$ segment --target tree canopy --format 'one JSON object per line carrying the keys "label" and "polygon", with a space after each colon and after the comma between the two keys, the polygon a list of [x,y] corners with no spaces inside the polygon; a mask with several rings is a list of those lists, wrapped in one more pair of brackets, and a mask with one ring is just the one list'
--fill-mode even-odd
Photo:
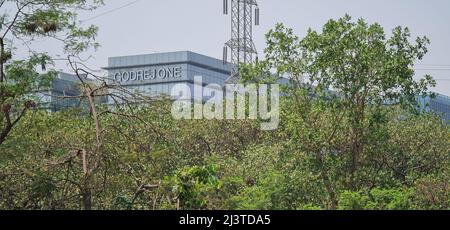
{"label": "tree canopy", "polygon": [[[376,210],[421,209],[450,209],[450,157],[449,126],[435,114],[412,110],[415,95],[426,94],[433,81],[429,75],[418,81],[414,80],[413,62],[425,56],[428,39],[422,37],[411,42],[409,30],[398,27],[388,39],[380,24],[369,25],[361,19],[355,22],[347,16],[338,20],[330,20],[320,33],[310,30],[305,38],[301,39],[291,30],[280,24],[267,33],[266,59],[254,64],[241,66],[240,73],[243,82],[272,82],[280,77],[289,77],[290,84],[284,87],[280,107],[280,128],[272,131],[262,131],[258,120],[176,120],[171,115],[171,101],[163,98],[139,105],[123,104],[115,107],[90,104],[90,113],[75,108],[54,113],[34,109],[23,114],[0,146],[0,209],[45,209],[184,210],[238,209],[277,210],[367,209]],[[32,68],[40,61],[35,61],[28,69],[27,76],[43,77]],[[55,5],[66,3],[77,8],[79,1],[56,1]],[[91,99],[94,89],[86,89],[85,94]],[[41,33],[44,27],[32,29]],[[85,46],[76,44],[75,51]],[[24,72],[13,70],[18,76]]]}

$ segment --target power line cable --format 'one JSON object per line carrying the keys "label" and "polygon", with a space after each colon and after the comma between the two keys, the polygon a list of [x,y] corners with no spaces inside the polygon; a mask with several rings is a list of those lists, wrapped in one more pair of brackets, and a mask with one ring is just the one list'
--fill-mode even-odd
{"label": "power line cable", "polygon": [[[450,77],[446,76],[435,76],[434,80],[435,79],[436,80],[437,79],[442,80],[440,79],[445,80],[450,80]],[[415,78],[422,78],[422,76],[415,76]]]}
{"label": "power line cable", "polygon": [[450,67],[450,64],[416,64],[416,66],[424,66],[439,67]]}
{"label": "power line cable", "polygon": [[450,68],[417,68],[413,70],[422,71],[450,71]]}
{"label": "power line cable", "polygon": [[106,15],[117,11],[132,5],[137,3],[141,1],[142,0],[135,0],[135,1],[128,3],[124,5],[110,10],[95,16],[82,20],[81,19],[81,23],[82,23],[93,20]]}

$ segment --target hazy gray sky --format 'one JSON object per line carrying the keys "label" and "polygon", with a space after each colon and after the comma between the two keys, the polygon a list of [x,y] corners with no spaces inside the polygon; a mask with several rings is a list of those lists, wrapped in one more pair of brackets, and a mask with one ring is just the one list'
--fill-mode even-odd
{"label": "hazy gray sky", "polygon": [[[221,59],[223,43],[230,38],[230,20],[229,16],[222,15],[222,0],[141,0],[124,8],[105,14],[104,13],[135,1],[133,0],[106,0],[106,6],[90,14],[81,15],[79,19],[86,19],[102,15],[89,21],[84,24],[96,24],[100,29],[98,40],[102,46],[94,55],[95,59],[88,61],[91,67],[98,68],[107,66],[107,57],[170,51],[189,50]],[[347,13],[356,18],[363,17],[369,22],[379,22],[388,32],[397,25],[408,26],[414,36],[428,36],[431,40],[430,52],[417,68],[417,75],[429,73],[439,80],[435,91],[450,96],[450,0],[295,0],[258,0],[261,12],[261,26],[254,28],[254,40],[262,58],[265,45],[264,34],[279,21],[290,27],[301,37],[305,35],[308,28],[320,29],[325,22],[331,18],[338,18]],[[51,44],[42,44],[41,48],[45,49],[50,48]],[[63,65],[58,67],[64,69]]]}

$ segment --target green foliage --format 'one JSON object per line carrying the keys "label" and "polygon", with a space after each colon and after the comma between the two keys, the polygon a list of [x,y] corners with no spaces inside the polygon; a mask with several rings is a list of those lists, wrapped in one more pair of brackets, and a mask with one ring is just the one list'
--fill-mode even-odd
{"label": "green foliage", "polygon": [[[379,24],[367,25],[362,19],[352,23],[349,17],[327,23],[321,33],[310,31],[305,39],[300,40],[293,32],[280,24],[268,33],[267,58],[256,65],[242,66],[241,73],[244,81],[261,83],[273,81],[282,76],[290,75],[290,87],[285,87],[281,103],[280,129],[263,133],[257,120],[174,120],[170,113],[171,102],[163,99],[138,106],[131,105],[103,108],[98,120],[101,127],[99,135],[92,115],[76,110],[68,110],[55,113],[33,110],[25,114],[0,146],[0,209],[82,209],[89,205],[94,209],[142,210],[191,209],[274,209],[303,210],[346,209],[377,210],[419,209],[450,210],[450,155],[450,126],[433,114],[413,112],[395,104],[385,105],[379,101],[410,99],[410,94],[426,91],[427,82],[413,82],[410,62],[425,55],[427,40],[422,38],[413,44],[409,42],[409,32],[403,29],[396,29],[388,40]],[[7,75],[10,79],[0,86],[12,95],[3,102],[19,105],[27,101],[19,99],[34,86],[45,86],[44,76],[32,70],[41,63],[51,61],[46,55],[38,55],[28,60],[8,60]],[[96,31],[72,30],[68,32],[86,38]],[[320,84],[313,86],[301,81],[304,74]],[[81,39],[79,45],[71,46],[77,50],[86,48]],[[80,1],[54,1],[60,4],[81,2]],[[18,87],[13,81],[20,82],[25,88]],[[326,91],[330,86],[339,92]],[[18,110],[6,107],[10,112]],[[97,135],[101,136],[100,146]]]}
{"label": "green foliage", "polygon": [[229,208],[235,210],[272,210],[281,208],[278,203],[282,199],[281,195],[283,194],[284,178],[282,175],[276,174],[269,174],[263,179],[257,183],[257,185],[248,187],[242,191],[239,195],[232,197],[229,202]]}
{"label": "green foliage", "polygon": [[423,178],[415,182],[414,187],[414,202],[418,209],[448,210],[450,209],[450,175],[448,171],[450,167],[448,167],[441,174],[429,176]]}
{"label": "green foliage", "polygon": [[209,194],[213,193],[221,187],[221,183],[217,177],[217,168],[213,165],[205,166],[200,167],[196,166],[179,170],[173,177],[167,177],[164,181],[165,186],[170,187],[172,192],[180,203],[180,208],[189,210],[196,209],[204,209],[208,207],[209,198]]}
{"label": "green foliage", "polygon": [[[83,0],[58,0],[54,1],[40,0],[12,0],[10,1],[2,1],[1,7],[9,10],[0,12],[0,145],[4,143],[10,133],[29,110],[36,108],[38,102],[39,92],[47,92],[52,80],[56,76],[56,72],[53,68],[53,60],[57,57],[51,57],[48,53],[32,48],[37,39],[41,41],[52,41],[55,47],[60,46],[61,50],[57,58],[61,59],[61,53],[73,57],[98,46],[95,40],[98,30],[94,25],[84,28],[78,20],[76,12],[94,9],[103,4],[102,0],[87,1]],[[26,46],[29,50],[29,56],[19,57],[15,52],[19,46]]]}
{"label": "green foliage", "polygon": [[[148,123],[134,121],[111,115],[104,117],[105,149],[108,154],[100,169],[92,175],[94,209],[270,209],[313,210],[332,208],[330,189],[336,194],[337,208],[342,209],[449,209],[448,167],[449,161],[448,126],[434,116],[415,115],[386,108],[385,122],[379,129],[384,138],[370,138],[362,166],[356,175],[357,188],[353,190],[346,175],[347,157],[332,154],[323,156],[320,161],[313,152],[315,143],[327,140],[327,133],[331,132],[333,108],[317,105],[323,120],[322,125],[309,127],[301,123],[290,112],[283,115],[283,125],[280,130],[251,137],[246,135],[240,140],[234,136],[233,130],[238,130],[242,133],[254,133],[252,125],[247,126],[244,121],[229,122],[226,127],[226,135],[219,134],[216,129],[206,128],[193,121],[172,121],[170,113],[162,113],[157,109],[164,107],[160,104],[138,111],[137,116],[145,118]],[[0,209],[81,209],[80,203],[83,179],[82,160],[71,149],[85,148],[89,150],[95,140],[94,125],[87,116],[81,116],[77,110],[49,114],[37,112],[27,115],[4,145],[0,146]],[[334,152],[345,148],[347,123],[341,122],[335,138],[328,145]],[[156,190],[139,190],[140,185],[161,184]],[[240,146],[235,153],[220,145]],[[219,121],[210,121],[209,127],[224,125]]]}
{"label": "green foliage", "polygon": [[412,192],[408,190],[394,189],[373,189],[366,193],[364,192],[358,192],[344,191],[341,195],[339,201],[339,209],[344,210],[410,210],[415,208],[412,204]]}
{"label": "green foliage", "polygon": [[411,33],[408,28],[397,27],[393,31],[391,38],[387,38],[382,27],[377,23],[369,25],[362,18],[353,23],[350,16],[346,16],[338,20],[331,20],[324,25],[321,33],[309,30],[308,34],[300,43],[299,49],[303,52],[303,58],[306,63],[305,69],[309,75],[309,80],[317,84],[319,88],[336,90],[346,99],[357,105],[361,103],[373,103],[382,104],[388,101],[399,101],[413,103],[416,96],[426,93],[429,86],[433,86],[435,83],[430,76],[426,76],[422,81],[415,81],[413,67],[414,61],[422,59],[427,52],[427,45],[431,42],[425,37],[417,38],[414,43],[410,42]]}

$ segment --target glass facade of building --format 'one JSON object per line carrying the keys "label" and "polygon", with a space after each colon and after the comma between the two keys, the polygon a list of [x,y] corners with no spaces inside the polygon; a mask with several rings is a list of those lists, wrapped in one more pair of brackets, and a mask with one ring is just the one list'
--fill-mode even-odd
{"label": "glass facade of building", "polygon": [[[83,99],[80,85],[80,81],[77,76],[71,74],[63,73],[58,73],[57,77],[53,79],[50,87],[46,90],[42,90],[35,95],[40,103],[40,107],[49,111],[54,112],[59,111],[63,109],[70,108],[78,108],[87,109],[88,107],[87,101],[84,97]],[[99,104],[108,102],[106,96],[100,96],[95,98],[95,102]],[[94,85],[95,81],[87,79],[84,79]]]}
{"label": "glass facade of building", "polygon": [[[213,84],[224,85],[226,80],[230,77],[231,65],[220,60],[188,51],[182,51],[180,52],[158,53],[154,54],[130,56],[118,57],[109,58],[109,66],[103,69],[108,70],[108,79],[113,83],[120,86],[129,92],[135,94],[139,94],[148,97],[159,97],[165,95],[170,96],[175,85],[180,84],[186,85],[192,90],[194,86],[194,77],[202,76],[202,86]],[[119,94],[119,92],[111,92],[114,94]]]}
{"label": "glass facade of building", "polygon": [[438,94],[434,97],[430,97],[422,98],[418,98],[420,106],[426,111],[435,113],[442,117],[447,123],[450,123],[450,97],[444,95]]}
{"label": "glass facade of building", "polygon": [[[194,87],[194,77],[202,76],[202,87],[211,84],[215,84],[223,86],[230,75],[231,65],[220,60],[188,51],[182,51],[178,52],[158,53],[153,54],[115,57],[108,58],[108,67],[103,68],[108,71],[108,78],[111,83],[118,85],[130,93],[152,98],[160,97],[164,95],[170,96],[174,87],[179,84],[182,84],[189,87],[192,91]],[[52,89],[47,92],[40,94],[41,99],[51,111],[57,111],[63,108],[72,107],[82,107],[83,101],[79,99],[61,99],[60,96],[76,96],[80,95],[78,84],[78,80],[75,76],[68,74],[61,74],[53,82]],[[450,123],[450,97],[438,94],[436,97],[418,98],[420,104],[425,111],[433,112],[439,115],[446,121]],[[116,99],[102,97],[96,100],[100,103],[113,103],[119,101]],[[122,94],[119,91],[111,90],[109,94]]]}

